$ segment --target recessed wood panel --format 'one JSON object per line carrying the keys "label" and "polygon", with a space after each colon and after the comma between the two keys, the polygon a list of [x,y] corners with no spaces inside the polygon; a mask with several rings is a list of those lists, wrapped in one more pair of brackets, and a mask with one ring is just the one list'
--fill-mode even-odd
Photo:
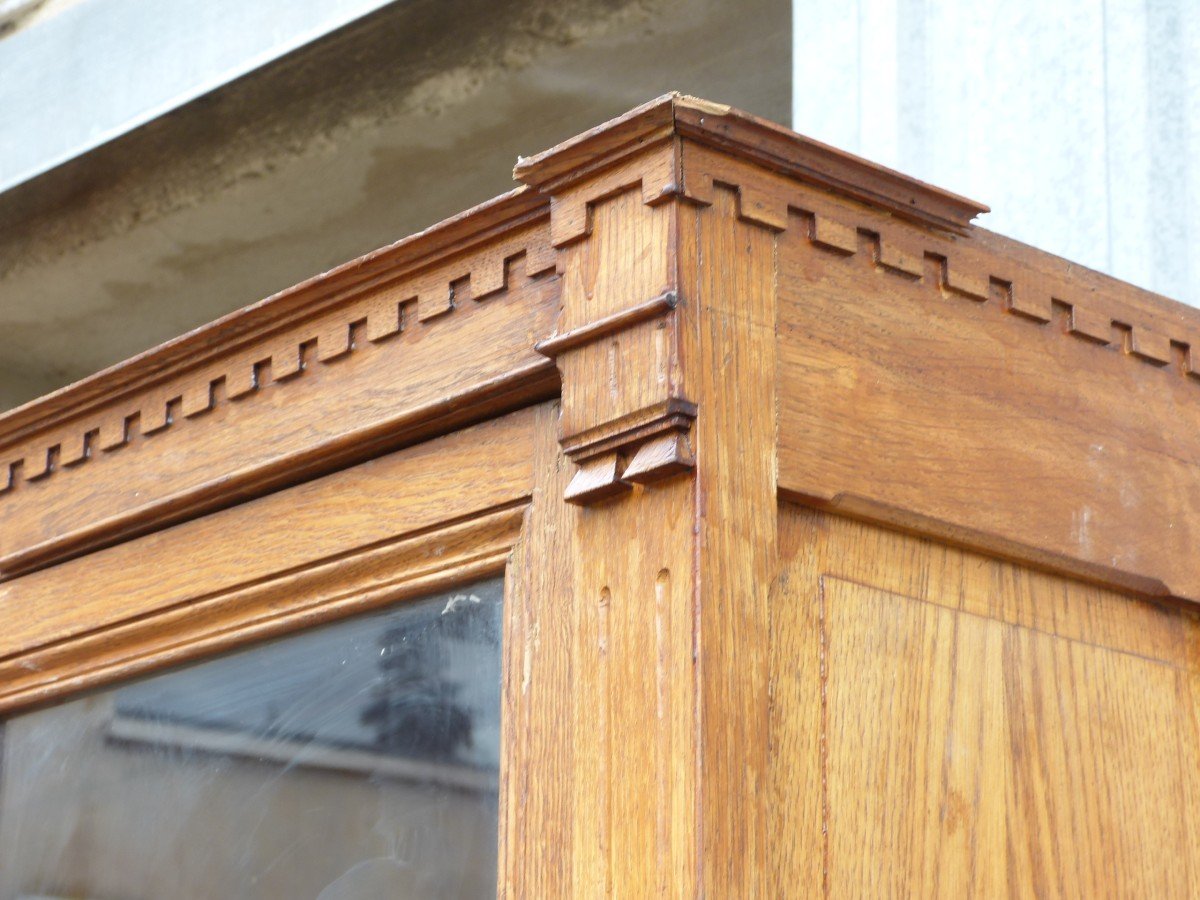
{"label": "recessed wood panel", "polygon": [[1195,896],[1200,864],[1195,842],[1200,829],[1200,741],[1195,722],[1195,619],[1187,608],[1164,606],[835,515],[785,505],[781,522],[783,565],[773,631],[772,783],[777,887],[804,882],[826,896]]}
{"label": "recessed wood panel", "polygon": [[1188,674],[1170,663],[1073,640],[828,577],[822,590],[829,886],[831,896],[972,896],[1053,895],[1183,897],[1196,893],[1188,868],[1189,826],[1200,810],[1188,769],[1197,765],[1195,732],[1178,704],[1189,695]]}

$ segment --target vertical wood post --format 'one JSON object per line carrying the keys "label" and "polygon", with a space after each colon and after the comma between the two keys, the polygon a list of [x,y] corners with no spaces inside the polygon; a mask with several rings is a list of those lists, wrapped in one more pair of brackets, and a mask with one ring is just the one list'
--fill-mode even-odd
{"label": "vertical wood post", "polygon": [[570,751],[554,758],[563,769],[543,771],[539,809],[562,808],[569,825],[547,825],[563,847],[515,846],[509,831],[507,888],[514,896],[540,894],[750,897],[765,884],[769,597],[776,550],[774,361],[774,238],[770,230],[740,220],[736,196],[711,185],[701,203],[684,195],[684,143],[669,117],[639,137],[596,133],[518,166],[518,176],[550,194],[563,302],[558,327],[538,348],[556,361],[563,383],[558,439],[563,454],[533,504],[532,520],[560,518],[570,537],[544,543],[531,532],[527,558],[556,572],[561,598],[533,597],[533,606],[559,601],[569,606],[570,684],[560,697],[543,696],[525,711],[545,730],[526,739],[570,742]]}

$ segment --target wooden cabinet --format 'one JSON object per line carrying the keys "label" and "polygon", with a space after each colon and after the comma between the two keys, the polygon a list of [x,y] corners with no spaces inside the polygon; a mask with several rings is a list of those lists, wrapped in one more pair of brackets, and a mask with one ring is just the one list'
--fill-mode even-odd
{"label": "wooden cabinet", "polygon": [[[1194,896],[1200,889],[1200,734],[1197,729],[1200,574],[1200,313],[986,231],[971,222],[985,207],[716,104],[670,94],[516,166],[519,189],[0,418],[0,699],[10,737],[35,715],[269,639],[315,634],[336,620],[436,599],[450,611],[502,578],[497,707],[495,811],[496,885],[501,896]],[[75,844],[51,861],[63,884],[0,884],[0,891],[109,893],[79,820]],[[12,842],[39,799],[4,782],[0,837]],[[298,851],[315,860],[329,840],[297,818],[293,849],[241,862],[255,873]],[[391,779],[435,777],[404,762],[383,765]],[[233,751],[187,732],[210,755]],[[473,675],[440,690],[473,692]]]}

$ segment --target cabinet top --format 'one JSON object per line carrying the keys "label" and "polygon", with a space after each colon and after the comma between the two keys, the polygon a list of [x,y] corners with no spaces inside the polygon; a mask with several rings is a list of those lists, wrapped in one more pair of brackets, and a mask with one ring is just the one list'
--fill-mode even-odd
{"label": "cabinet top", "polygon": [[[339,266],[0,417],[0,580],[232,503],[502,411],[559,395],[562,385],[553,361],[534,347],[554,335],[559,345],[597,323],[564,321],[560,267],[589,229],[593,206],[638,186],[650,207],[672,199],[701,206],[712,202],[714,185],[738,192],[738,216],[779,234],[802,222],[806,238],[840,258],[892,272],[948,296],[970,297],[1065,340],[1082,341],[1095,361],[1104,347],[1162,370],[1165,391],[1200,382],[1200,312],[994,234],[971,223],[987,207],[720,104],[670,93],[535,156],[519,159],[513,174],[522,186],[394,244]],[[669,276],[660,295],[630,301],[674,306]],[[1122,388],[1112,388],[1113,421],[1125,416]],[[857,291],[866,306],[877,303],[876,293]],[[1016,340],[1039,332],[1031,325]]]}

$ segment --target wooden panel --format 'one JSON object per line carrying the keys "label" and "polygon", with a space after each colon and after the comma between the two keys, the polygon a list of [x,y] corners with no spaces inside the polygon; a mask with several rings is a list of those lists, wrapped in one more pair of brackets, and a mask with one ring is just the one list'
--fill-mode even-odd
{"label": "wooden panel", "polygon": [[[531,454],[536,408],[512,414],[275,494],[0,584],[0,601],[8,626],[0,637],[0,704],[26,702],[78,682],[83,671],[93,678],[127,676],[135,659],[161,663],[211,647],[214,634],[224,641],[249,639],[276,621],[343,599],[343,606],[374,602],[387,594],[391,570],[405,569],[408,582],[424,584],[449,568],[498,570],[515,537],[521,514],[512,511],[528,497],[533,483]],[[425,532],[434,536],[405,545],[404,538]],[[300,601],[301,586],[316,599]],[[498,517],[478,518],[494,510]]]}
{"label": "wooden panel", "polygon": [[[780,240],[780,484],[783,489],[852,513],[916,528],[1146,593],[1200,598],[1200,569],[1190,561],[1200,530],[1200,396],[1192,379],[1148,363],[1147,351],[1129,337],[1102,345],[1090,336],[1101,328],[1071,318],[1068,305],[1046,303],[1047,316],[1036,321],[1007,304],[1021,285],[971,288],[970,296],[939,286],[937,262],[931,259],[923,277],[903,277],[875,262],[869,240],[852,256],[833,254],[813,244],[799,216]],[[1013,263],[980,255],[975,263],[997,273]],[[1020,263],[1034,265],[1040,258],[1025,250]]]}
{"label": "wooden panel", "polygon": [[1195,737],[1187,717],[1179,715],[1179,698],[1187,695],[1187,677],[1170,664],[1068,640],[835,579],[823,581],[829,878],[832,894],[843,896],[998,896],[1018,893],[1184,897],[1196,893],[1188,869],[1188,821],[1200,811],[1182,767],[1196,765]]}
{"label": "wooden panel", "polygon": [[1200,870],[1196,839],[1200,829],[1200,734],[1196,731],[1196,618],[1189,608],[1162,606],[826,513],[786,505],[782,510],[783,570],[771,651],[775,701],[772,717],[777,885],[808,883],[830,896],[1195,896]]}

